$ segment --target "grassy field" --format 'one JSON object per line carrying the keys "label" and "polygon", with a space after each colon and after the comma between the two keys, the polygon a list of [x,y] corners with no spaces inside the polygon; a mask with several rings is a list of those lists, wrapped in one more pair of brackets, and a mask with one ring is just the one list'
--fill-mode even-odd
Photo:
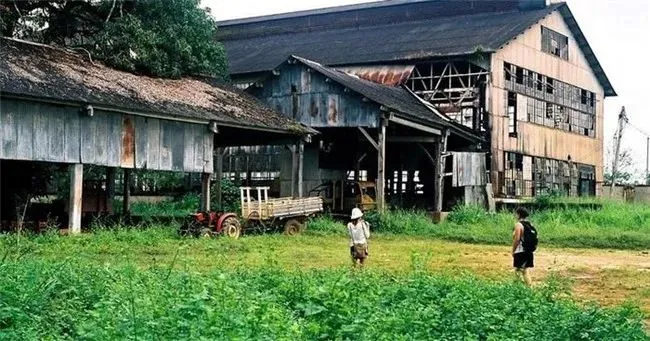
{"label": "grassy field", "polygon": [[293,237],[276,235],[248,236],[239,240],[219,239],[177,239],[170,227],[139,231],[131,230],[100,231],[76,237],[64,237],[53,233],[34,237],[0,236],[0,335],[0,339],[35,339],[39,338],[102,339],[128,338],[147,339],[207,338],[212,339],[496,339],[593,339],[646,340],[642,319],[650,317],[650,256],[640,251],[577,249],[542,247],[537,256],[534,290],[528,290],[513,279],[507,246],[466,244],[423,237],[379,233],[373,236],[368,267],[362,272],[350,272],[346,237],[335,233],[319,233]]}

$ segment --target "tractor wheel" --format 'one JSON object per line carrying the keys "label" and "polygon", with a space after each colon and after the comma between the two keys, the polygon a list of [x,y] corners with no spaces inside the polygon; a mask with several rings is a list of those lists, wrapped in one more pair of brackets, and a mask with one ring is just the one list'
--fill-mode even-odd
{"label": "tractor wheel", "polygon": [[210,228],[202,228],[200,231],[199,237],[204,238],[211,238],[213,235],[213,233]]}
{"label": "tractor wheel", "polygon": [[295,219],[290,219],[285,223],[284,228],[284,234],[287,235],[295,235],[299,234],[303,231],[304,227],[304,226],[299,220]]}
{"label": "tractor wheel", "polygon": [[239,237],[241,233],[241,225],[239,221],[236,217],[229,217],[224,220],[222,224],[222,230],[224,235],[231,238],[235,239],[239,238]]}

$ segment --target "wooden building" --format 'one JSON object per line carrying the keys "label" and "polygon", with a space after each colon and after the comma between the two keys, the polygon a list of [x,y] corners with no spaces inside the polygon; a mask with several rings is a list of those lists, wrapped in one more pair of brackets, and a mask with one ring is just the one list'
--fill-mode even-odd
{"label": "wooden building", "polygon": [[[209,209],[209,181],[215,168],[214,153],[226,146],[257,144],[296,144],[310,134],[311,130],[271,110],[253,97],[233,88],[218,84],[209,79],[159,79],[136,75],[111,69],[89,59],[87,55],[74,53],[70,51],[8,38],[0,38],[0,162],[30,161],[55,163],[71,165],[70,212],[69,226],[74,233],[80,230],[83,171],[84,165],[100,165],[112,170],[119,168],[126,170],[137,169],[203,173],[202,208]],[[12,176],[0,169],[2,178]],[[125,202],[128,208],[128,193]]]}
{"label": "wooden building", "polygon": [[[566,3],[546,4],[546,0],[478,0],[456,1],[441,0],[409,1],[390,0],[386,1],[219,22],[219,38],[227,50],[233,80],[242,88],[248,88],[266,78],[290,55],[301,56],[348,74],[390,87],[409,89],[444,116],[468,128],[488,142],[481,145],[488,156],[487,169],[494,194],[497,198],[525,198],[552,191],[562,192],[568,195],[598,195],[603,181],[603,113],[605,97],[617,95]],[[470,168],[458,162],[459,167]]]}

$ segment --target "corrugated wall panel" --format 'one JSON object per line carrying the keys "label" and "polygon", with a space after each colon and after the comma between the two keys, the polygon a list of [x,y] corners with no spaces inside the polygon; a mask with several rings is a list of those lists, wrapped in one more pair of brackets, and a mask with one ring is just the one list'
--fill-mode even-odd
{"label": "corrugated wall panel", "polygon": [[65,156],[65,126],[66,122],[65,117],[65,109],[61,107],[53,108],[49,116],[50,133],[48,134],[48,151],[49,159],[53,161],[58,160],[63,160]]}
{"label": "corrugated wall panel", "polygon": [[159,169],[161,162],[161,134],[160,121],[155,119],[147,119],[147,149],[148,149],[146,161],[146,168],[151,169]]}
{"label": "corrugated wall panel", "polygon": [[33,160],[34,158],[33,148],[34,130],[34,115],[29,114],[24,107],[18,107],[16,110],[15,122],[17,129],[17,138],[16,159],[23,160]]}
{"label": "corrugated wall panel", "polygon": [[93,118],[86,115],[80,115],[79,118],[80,125],[81,145],[81,162],[85,164],[94,164],[96,160],[94,147],[95,143],[96,131],[96,122]]}
{"label": "corrugated wall panel", "polygon": [[[135,167],[141,169],[146,168],[148,161],[148,146],[149,126],[147,121],[148,119],[144,117],[135,117]],[[160,146],[155,146],[156,150]]]}
{"label": "corrugated wall panel", "polygon": [[184,147],[185,140],[184,135],[185,135],[184,124],[177,122],[172,122],[173,132],[173,137],[171,146],[172,154],[172,170],[177,171],[183,171],[184,157],[185,148]]}
{"label": "corrugated wall panel", "polygon": [[[191,172],[195,169],[194,165],[195,153],[203,153],[200,149],[196,150],[195,141],[195,134],[198,132],[193,125],[184,125],[184,139],[183,143],[184,151],[182,154],[183,158],[183,170],[187,172]],[[197,139],[200,139],[200,136],[196,136]],[[181,142],[180,140],[176,143]]]}
{"label": "corrugated wall panel", "polygon": [[203,147],[203,157],[204,163],[203,168],[203,172],[208,173],[212,173],[214,170],[214,144],[213,146],[214,140],[214,135],[210,132],[204,130]]}
{"label": "corrugated wall panel", "polygon": [[62,111],[65,123],[64,146],[64,153],[63,162],[70,163],[79,163],[81,160],[81,146],[80,148],[81,136],[79,115],[72,115],[67,112],[65,108]]}
{"label": "corrugated wall panel", "polygon": [[48,136],[51,134],[48,117],[50,111],[48,107],[39,104],[37,112],[33,113],[34,124],[33,127],[33,159],[40,161],[49,161],[51,160],[49,156]]}
{"label": "corrugated wall panel", "polygon": [[168,121],[161,121],[161,132],[160,155],[161,153],[160,162],[160,170],[172,170],[172,148],[174,137],[174,130],[173,123]]}

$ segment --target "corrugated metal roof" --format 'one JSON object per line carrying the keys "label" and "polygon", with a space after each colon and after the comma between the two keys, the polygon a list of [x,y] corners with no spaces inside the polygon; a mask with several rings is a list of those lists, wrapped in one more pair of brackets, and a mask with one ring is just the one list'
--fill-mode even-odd
{"label": "corrugated metal roof", "polygon": [[377,66],[367,66],[341,67],[337,68],[338,70],[355,75],[363,79],[386,85],[392,86],[403,85],[409,78],[414,68],[414,65],[379,65]]}
{"label": "corrugated metal roof", "polygon": [[438,128],[448,127],[452,133],[471,141],[477,142],[483,140],[467,128],[452,121],[452,120],[438,112],[407,89],[401,86],[396,87],[379,84],[371,81],[365,80],[353,75],[331,68],[322,65],[322,64],[297,56],[292,56],[292,58],[337,83],[365,97],[374,102],[384,106],[403,118],[421,124]]}
{"label": "corrugated metal roof", "polygon": [[0,92],[1,96],[14,95],[94,105],[151,114],[158,114],[172,118],[205,121],[215,121],[219,124],[257,129],[274,130],[281,132],[304,133],[313,131],[272,110],[250,95],[224,84],[216,84],[212,80],[187,78],[175,80],[141,76],[113,69],[96,62],[92,62],[85,56],[54,47],[6,38],[0,38]]}
{"label": "corrugated metal roof", "polygon": [[[225,22],[218,39],[222,41],[228,54],[231,74],[238,75],[268,71],[283,61],[290,55],[300,55],[332,66],[370,64],[405,63],[437,57],[466,55],[478,52],[494,52],[557,9],[563,16],[607,95],[613,97],[616,93],[566,4],[562,3],[552,4],[542,9],[520,10],[509,1],[501,8],[498,2],[423,1],[425,2],[399,2],[400,14],[391,14],[397,6],[363,6],[342,12],[331,9],[322,13],[317,11],[294,16],[287,14],[279,18],[259,18]],[[457,8],[452,5],[476,3],[475,7]],[[428,7],[445,10],[450,12],[437,13]],[[418,11],[428,13],[425,19]],[[483,9],[486,13],[475,13]],[[341,20],[336,16],[344,16]]]}

